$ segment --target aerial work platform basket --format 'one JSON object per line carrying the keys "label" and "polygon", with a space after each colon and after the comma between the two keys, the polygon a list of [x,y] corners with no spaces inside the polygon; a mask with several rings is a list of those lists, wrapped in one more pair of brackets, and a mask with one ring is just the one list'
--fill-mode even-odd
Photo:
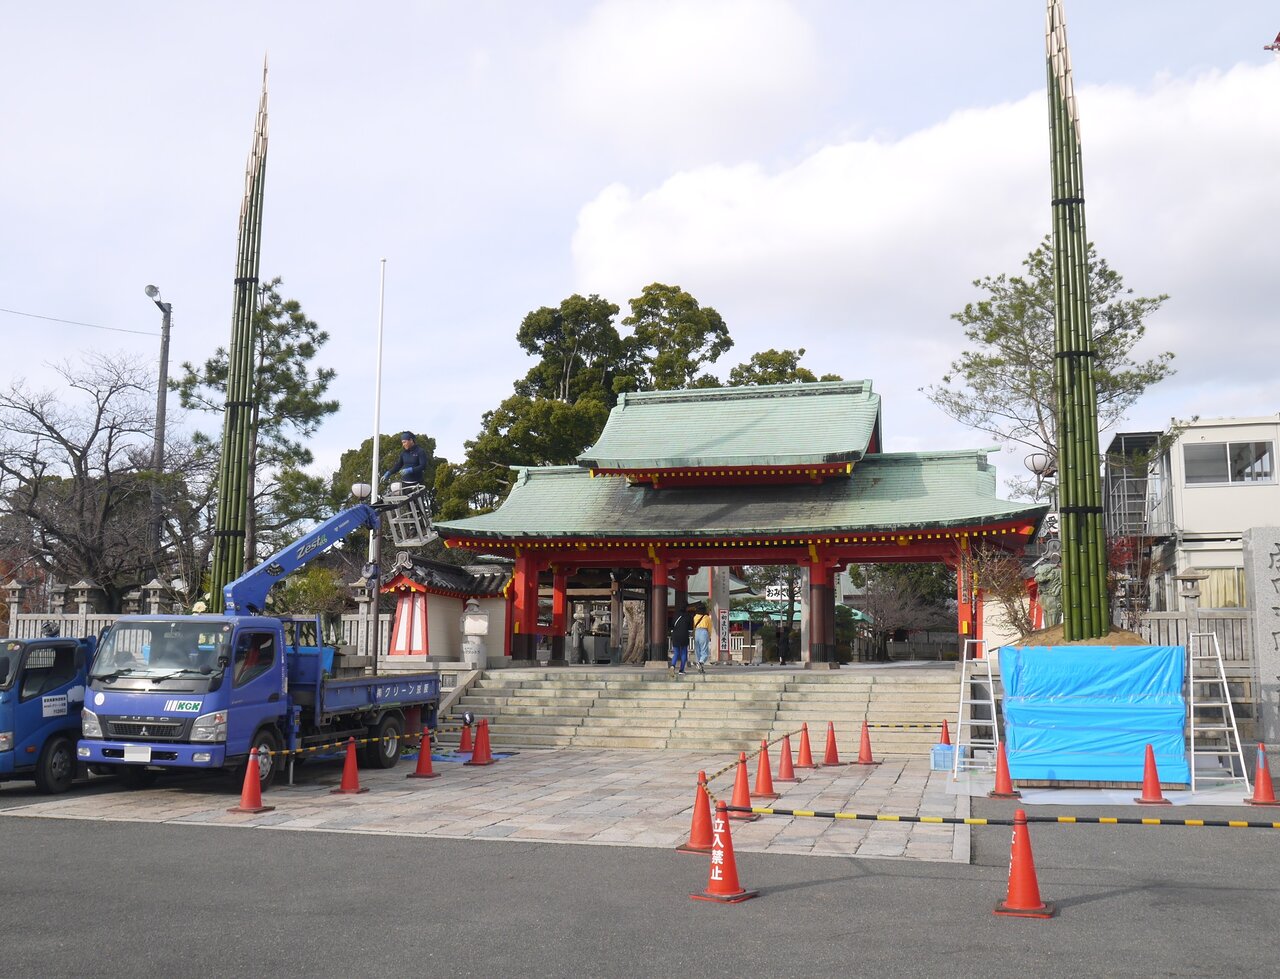
{"label": "aerial work platform basket", "polygon": [[431,495],[425,487],[414,487],[407,492],[398,492],[393,485],[392,492],[381,499],[378,508],[395,545],[404,548],[422,547],[439,537],[431,521]]}

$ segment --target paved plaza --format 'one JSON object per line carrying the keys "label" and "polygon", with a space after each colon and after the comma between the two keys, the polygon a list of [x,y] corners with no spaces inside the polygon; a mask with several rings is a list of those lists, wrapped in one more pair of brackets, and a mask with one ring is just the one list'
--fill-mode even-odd
{"label": "paved plaza", "polygon": [[[481,768],[441,759],[434,766],[438,779],[407,779],[414,762],[407,758],[390,771],[361,770],[361,795],[333,795],[342,771],[339,758],[313,760],[297,768],[295,785],[273,787],[263,799],[276,810],[258,815],[227,813],[239,799],[226,778],[178,773],[164,777],[152,788],[128,792],[111,778],[94,779],[59,797],[40,796],[29,786],[12,785],[0,790],[0,814],[10,816],[236,826],[478,840],[491,839],[672,848],[688,839],[697,771],[713,774],[734,762],[736,755],[563,748],[522,751]],[[735,822],[733,836],[736,851],[871,857],[968,863],[969,827],[770,816],[751,822]],[[948,772],[930,772],[925,757],[888,757],[872,768],[849,765],[797,772],[802,782],[775,783],[776,807],[911,815],[968,816],[968,797],[947,794]],[[733,769],[712,780],[709,791],[727,802],[733,790]],[[749,756],[750,785],[755,785],[755,757]]]}

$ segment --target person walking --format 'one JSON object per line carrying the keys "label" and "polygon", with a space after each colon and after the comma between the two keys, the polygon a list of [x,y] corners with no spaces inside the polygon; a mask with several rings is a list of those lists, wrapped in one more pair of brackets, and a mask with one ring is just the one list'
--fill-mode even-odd
{"label": "person walking", "polygon": [[688,606],[678,611],[672,622],[670,634],[671,650],[671,661],[669,667],[669,676],[684,675],[687,663],[689,639],[692,622]]}
{"label": "person walking", "polygon": [[693,618],[695,653],[696,664],[701,675],[705,675],[705,664],[709,661],[710,649],[710,638],[711,620],[705,605],[700,603]]}

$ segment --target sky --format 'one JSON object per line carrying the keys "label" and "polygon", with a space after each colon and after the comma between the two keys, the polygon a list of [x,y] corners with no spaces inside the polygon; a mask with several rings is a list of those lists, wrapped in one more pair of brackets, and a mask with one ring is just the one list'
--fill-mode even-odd
{"label": "sky", "polygon": [[[980,297],[975,278],[1012,273],[1051,227],[1042,5],[1026,0],[919,0],[911,5],[852,0],[675,0],[388,2],[371,7],[325,1],[215,4],[68,2],[6,5],[0,62],[0,385],[56,390],[52,364],[75,364],[94,351],[158,362],[160,314],[142,290],[154,283],[174,309],[169,373],[229,342],[238,215],[265,57],[269,63],[270,136],[260,267],[332,337],[315,361],[339,372],[331,392],[342,405],[310,442],[320,474],[373,431],[381,260],[386,259],[381,430],[425,433],[451,461],[532,363],[514,341],[523,316],[575,293],[602,295],[623,307],[651,281],[678,284],[723,315],[736,344],[711,370],[721,377],[760,349],[804,347],[811,370],[871,381],[881,395],[887,451],[987,447],[993,438],[951,422],[921,394],[966,347],[953,313]],[[1280,410],[1280,335],[1274,289],[1280,258],[1280,57],[1262,49],[1280,30],[1280,8],[1260,0],[1066,0],[1067,23],[1081,123],[1089,238],[1138,295],[1170,294],[1138,354],[1174,351],[1177,375],[1148,391],[1119,430],[1164,430],[1171,418],[1274,415]],[[170,398],[169,432],[220,430],[221,418],[182,414]],[[1023,476],[1022,452],[1006,450],[997,460],[1002,476]]]}

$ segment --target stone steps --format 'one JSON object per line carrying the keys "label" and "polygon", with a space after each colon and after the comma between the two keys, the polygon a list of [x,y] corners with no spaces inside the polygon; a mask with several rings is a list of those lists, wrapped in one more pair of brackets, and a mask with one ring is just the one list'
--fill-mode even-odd
{"label": "stone steps", "polygon": [[[672,679],[661,669],[621,673],[605,667],[592,670],[498,670],[487,673],[461,699],[446,722],[455,722],[464,709],[489,720],[491,744],[508,748],[569,746],[717,752],[755,751],[762,739],[773,740],[808,723],[812,750],[820,761],[825,745],[827,721],[834,722],[841,759],[856,758],[861,722],[939,724],[944,717],[953,722],[958,694],[954,671],[888,676],[877,673],[718,672]],[[925,754],[938,739],[938,729],[871,729],[873,754]],[[442,738],[443,743],[457,745],[456,733]]]}

